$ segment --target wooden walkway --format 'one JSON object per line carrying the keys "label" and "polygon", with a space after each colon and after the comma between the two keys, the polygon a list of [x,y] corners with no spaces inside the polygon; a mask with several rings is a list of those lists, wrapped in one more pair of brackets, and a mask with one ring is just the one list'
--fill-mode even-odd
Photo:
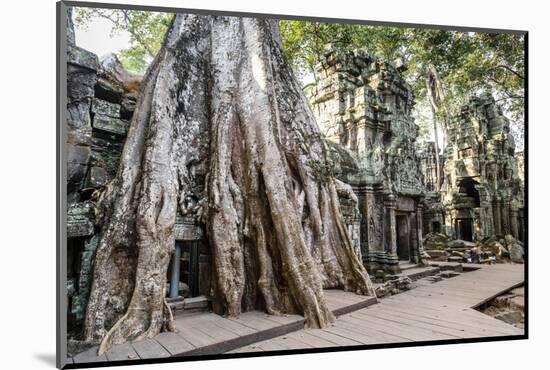
{"label": "wooden walkway", "polygon": [[[304,317],[297,315],[290,315],[276,316],[257,311],[242,313],[238,318],[227,318],[211,313],[204,313],[193,315],[176,317],[175,322],[178,333],[162,333],[154,338],[128,344],[115,346],[105,354],[97,357],[97,346],[67,359],[69,365],[96,362],[159,358],[179,356],[188,356],[224,353],[257,342],[287,334],[304,328]],[[325,296],[328,306],[337,317],[369,306],[377,302],[376,298],[362,296],[339,290],[325,290]]]}
{"label": "wooden walkway", "polygon": [[382,299],[376,304],[374,299],[337,290],[325,290],[328,306],[339,317],[333,325],[325,329],[304,329],[304,318],[298,315],[275,316],[256,311],[241,314],[239,318],[230,319],[211,313],[176,317],[177,333],[162,333],[155,338],[117,346],[102,356],[97,356],[97,346],[68,359],[68,365],[108,361],[122,361],[180,356],[300,349],[433,340],[487,337],[510,335],[521,335],[524,331],[472,309],[511,288],[522,284],[524,280],[523,265],[488,265],[474,271],[432,284],[428,279],[417,280],[415,289]]}
{"label": "wooden walkway", "polygon": [[333,325],[325,329],[312,329],[302,330],[253,344],[231,351],[235,353],[297,349],[307,349],[328,347],[410,342],[518,335],[524,334],[523,329],[516,328],[473,309],[513,287],[524,284],[524,265],[498,264],[482,267],[476,271],[465,273],[453,278],[434,283],[424,279],[415,282],[417,288],[397,295],[382,299],[379,304],[341,316]]}

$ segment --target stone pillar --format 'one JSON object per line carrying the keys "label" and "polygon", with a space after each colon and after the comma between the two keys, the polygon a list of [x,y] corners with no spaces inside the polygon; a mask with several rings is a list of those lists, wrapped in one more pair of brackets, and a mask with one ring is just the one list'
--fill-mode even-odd
{"label": "stone pillar", "polygon": [[501,228],[501,221],[500,202],[496,199],[493,203],[493,215],[494,231],[495,235],[502,235]]}
{"label": "stone pillar", "polygon": [[396,198],[393,194],[389,194],[386,199],[385,205],[388,211],[389,218],[389,222],[390,230],[389,228],[390,236],[389,243],[390,246],[389,251],[393,254],[397,254],[397,246],[396,223],[396,216],[395,212],[396,208]]}
{"label": "stone pillar", "polygon": [[386,254],[386,263],[388,268],[391,272],[396,273],[400,272],[398,255],[397,254],[397,245],[396,222],[396,196],[393,194],[388,194],[385,200],[385,204],[386,212],[389,218],[389,247]]}
{"label": "stone pillar", "polygon": [[418,220],[416,212],[411,212],[408,217],[409,231],[410,250],[410,254],[409,258],[411,262],[420,263],[419,247],[418,232],[418,224],[417,220]]}
{"label": "stone pillar", "polygon": [[170,288],[169,297],[173,299],[179,297],[179,281],[180,273],[181,251],[181,245],[178,243],[176,243],[174,253],[172,259],[172,267],[170,283]]}
{"label": "stone pillar", "polygon": [[520,237],[519,233],[518,216],[518,208],[516,204],[512,203],[511,206],[510,210],[511,226],[511,232],[514,238],[518,239],[519,241]]}
{"label": "stone pillar", "polygon": [[501,231],[503,235],[509,234],[510,232],[508,217],[509,216],[507,204],[503,199],[500,203],[501,219]]}
{"label": "stone pillar", "polygon": [[418,204],[417,208],[416,219],[417,228],[416,232],[417,232],[418,247],[419,263],[423,262],[422,261],[422,256],[424,252],[423,245],[423,208],[422,204]]}

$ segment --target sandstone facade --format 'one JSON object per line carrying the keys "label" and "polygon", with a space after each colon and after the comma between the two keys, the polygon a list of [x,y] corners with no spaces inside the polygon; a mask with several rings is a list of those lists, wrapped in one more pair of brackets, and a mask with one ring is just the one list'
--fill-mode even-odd
{"label": "sandstone facade", "polygon": [[439,229],[454,239],[479,241],[490,236],[502,237],[509,234],[520,240],[524,239],[524,221],[523,210],[524,198],[522,161],[518,161],[515,151],[515,143],[509,129],[509,122],[489,92],[470,97],[469,102],[461,108],[460,113],[451,119],[447,128],[447,145],[444,152],[445,160],[441,193],[432,197],[426,208],[424,223],[428,231],[433,232]]}
{"label": "sandstone facade", "polygon": [[317,67],[318,81],[311,94],[312,107],[318,123],[329,142],[338,178],[351,186],[358,199],[358,207],[361,214],[359,239],[364,264],[372,271],[381,268],[396,273],[399,269],[399,260],[420,262],[422,251],[422,200],[425,194],[421,171],[415,149],[417,126],[411,116],[414,100],[411,89],[401,74],[406,68],[402,61],[383,62],[362,51],[350,52],[337,50],[328,46],[321,63]]}

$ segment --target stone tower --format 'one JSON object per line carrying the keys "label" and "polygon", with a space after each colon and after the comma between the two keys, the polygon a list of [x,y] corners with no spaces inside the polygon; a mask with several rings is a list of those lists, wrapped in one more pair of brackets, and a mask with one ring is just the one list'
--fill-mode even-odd
{"label": "stone tower", "polygon": [[[489,236],[502,236],[510,234],[522,241],[524,234],[523,223],[523,182],[518,170],[514,139],[509,130],[509,122],[490,93],[471,96],[468,103],[461,107],[460,112],[450,120],[447,130],[447,145],[445,150],[444,180],[441,197],[445,220],[445,232],[454,239],[479,240]],[[431,220],[425,220],[425,224],[431,224]]]}
{"label": "stone tower", "polygon": [[[339,146],[339,150],[333,150],[331,154],[345,152],[354,160],[355,165],[347,165],[347,170],[338,173],[339,179],[351,185],[358,199],[361,216],[361,252],[364,264],[372,271],[382,269],[393,272],[399,271],[399,260],[419,262],[422,251],[422,219],[421,202],[424,195],[423,180],[415,150],[417,127],[411,115],[414,100],[411,88],[401,74],[407,68],[402,61],[384,62],[362,51],[342,51],[328,46],[316,69],[318,81],[311,94],[312,108],[322,131],[332,147]],[[335,162],[343,162],[339,157]]]}

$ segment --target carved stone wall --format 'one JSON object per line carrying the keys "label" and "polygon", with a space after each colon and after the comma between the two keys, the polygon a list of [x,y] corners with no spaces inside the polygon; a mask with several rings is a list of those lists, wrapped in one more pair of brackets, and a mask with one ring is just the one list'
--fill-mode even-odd
{"label": "carved stone wall", "polygon": [[399,271],[398,260],[402,259],[420,262],[422,227],[420,202],[424,195],[424,186],[415,147],[417,128],[411,115],[414,100],[411,89],[401,74],[407,68],[401,61],[383,62],[362,51],[349,52],[335,49],[329,46],[322,57],[322,61],[316,68],[318,81],[311,94],[312,108],[322,131],[331,145],[338,179],[351,185],[358,199],[361,218],[361,251],[364,263],[371,270],[381,268],[393,271]]}
{"label": "carved stone wall", "polygon": [[436,215],[445,213],[445,233],[454,239],[479,240],[489,236],[502,236],[510,234],[519,239],[523,239],[523,171],[516,157],[514,140],[509,129],[509,122],[489,92],[472,97],[450,121],[447,130],[447,145],[445,149],[444,181],[441,194],[441,203],[435,202],[427,207],[430,211],[426,213],[425,224],[432,224]]}

